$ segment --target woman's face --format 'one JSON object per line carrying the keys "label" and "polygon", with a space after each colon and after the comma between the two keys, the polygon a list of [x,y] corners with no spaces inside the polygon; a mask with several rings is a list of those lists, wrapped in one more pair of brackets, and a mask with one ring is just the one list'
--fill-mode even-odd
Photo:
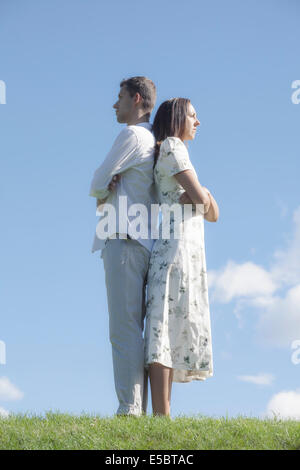
{"label": "woman's face", "polygon": [[185,128],[183,135],[181,138],[183,141],[186,140],[193,140],[196,134],[196,129],[199,124],[200,126],[200,123],[198,119],[197,120],[196,112],[194,108],[190,102],[188,105],[188,110],[186,119]]}

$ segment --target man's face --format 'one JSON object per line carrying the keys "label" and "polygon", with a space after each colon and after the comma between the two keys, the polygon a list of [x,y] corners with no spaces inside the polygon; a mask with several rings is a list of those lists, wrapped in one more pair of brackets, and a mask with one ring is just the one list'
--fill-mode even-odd
{"label": "man's face", "polygon": [[122,86],[119,93],[118,97],[118,101],[113,105],[113,107],[116,111],[116,115],[118,123],[125,123],[129,121],[133,111],[134,107],[134,97],[135,96],[131,97],[126,87]]}

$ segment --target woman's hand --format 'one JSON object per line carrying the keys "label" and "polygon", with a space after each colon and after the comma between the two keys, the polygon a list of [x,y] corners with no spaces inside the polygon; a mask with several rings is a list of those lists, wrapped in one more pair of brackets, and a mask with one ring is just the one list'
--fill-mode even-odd
{"label": "woman's hand", "polygon": [[[208,221],[212,222],[216,222],[218,220],[219,214],[219,210],[216,202],[209,190],[206,187],[202,186],[202,188],[207,194],[210,199],[210,201],[209,210],[204,214],[204,218]],[[185,204],[193,204],[192,200],[191,200],[186,191],[180,196],[179,201],[179,203],[184,205]]]}
{"label": "woman's hand", "polygon": [[203,205],[203,210],[204,214],[208,211],[211,203],[210,196],[208,195],[206,190],[204,190],[199,181],[195,172],[191,169],[187,169],[173,175],[175,178],[182,187],[188,194],[191,199],[192,203],[198,205],[198,204]]}
{"label": "woman's hand", "polygon": [[211,203],[208,211],[204,216],[204,218],[208,221],[213,222],[217,222],[217,221],[219,217],[219,209],[217,204],[214,198],[210,192],[207,188],[203,187],[203,189],[205,189],[210,198]]}
{"label": "woman's hand", "polygon": [[207,190],[209,189],[203,186],[202,187],[207,193],[209,196],[211,194],[209,190]]}
{"label": "woman's hand", "polygon": [[189,196],[188,195],[188,194],[185,190],[184,194],[183,192],[179,199],[179,203],[182,204],[193,204],[193,203]]}
{"label": "woman's hand", "polygon": [[[186,190],[184,193],[182,193],[179,199],[179,203],[182,204],[193,204],[193,202],[189,196]],[[202,186],[202,189],[206,190],[206,191],[209,196],[210,192],[206,187]]]}

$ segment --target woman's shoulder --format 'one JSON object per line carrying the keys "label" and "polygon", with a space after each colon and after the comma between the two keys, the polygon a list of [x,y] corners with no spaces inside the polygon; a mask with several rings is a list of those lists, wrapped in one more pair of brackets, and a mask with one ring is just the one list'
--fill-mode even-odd
{"label": "woman's shoulder", "polygon": [[183,141],[177,137],[168,137],[162,142],[161,146],[159,158],[157,163],[158,167],[157,171],[159,171],[163,174],[169,177],[186,169],[194,169],[190,161],[188,152],[186,147]]}
{"label": "woman's shoulder", "polygon": [[179,137],[171,136],[165,139],[161,144],[161,151],[167,151],[165,152],[172,151],[177,151],[181,152],[188,153],[187,149],[184,143]]}

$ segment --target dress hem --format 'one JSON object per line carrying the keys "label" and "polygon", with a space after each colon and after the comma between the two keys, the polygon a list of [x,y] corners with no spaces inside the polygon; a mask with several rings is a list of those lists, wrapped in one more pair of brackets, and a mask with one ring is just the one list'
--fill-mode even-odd
{"label": "dress hem", "polygon": [[[173,378],[173,382],[181,383],[185,383],[190,382],[194,380],[203,381],[213,376],[213,372],[211,368],[195,369],[190,369],[186,367],[185,368],[186,364],[178,365],[177,363],[176,365],[168,363],[168,364],[158,361],[160,360],[157,360],[147,363],[144,364],[145,369],[149,369],[150,364],[158,362],[159,363],[166,367],[172,368],[174,371]],[[191,374],[186,376],[186,380],[176,380],[176,375],[177,377],[180,373],[184,373],[185,372],[191,372],[189,373]],[[203,372],[207,372],[207,376],[201,376],[197,374],[201,373],[205,373]]]}

